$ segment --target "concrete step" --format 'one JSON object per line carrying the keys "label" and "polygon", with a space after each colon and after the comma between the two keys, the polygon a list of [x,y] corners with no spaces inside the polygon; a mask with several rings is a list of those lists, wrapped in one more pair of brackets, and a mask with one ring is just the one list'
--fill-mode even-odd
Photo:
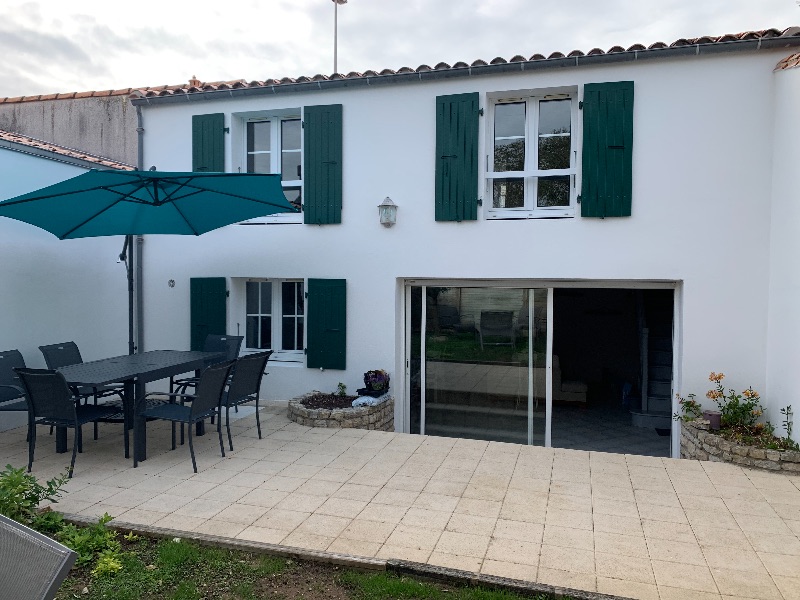
{"label": "concrete step", "polygon": [[671,414],[672,406],[672,402],[670,396],[656,395],[648,395],[648,412],[665,412]]}
{"label": "concrete step", "polygon": [[653,381],[671,381],[672,377],[672,365],[651,365],[648,370],[648,380]]}
{"label": "concrete step", "polygon": [[657,380],[653,381],[648,381],[648,397],[663,397],[670,398],[672,393],[670,381]]}
{"label": "concrete step", "polygon": [[673,362],[672,352],[671,349],[669,351],[657,350],[648,353],[649,364],[652,366],[654,365],[661,366],[672,366]]}

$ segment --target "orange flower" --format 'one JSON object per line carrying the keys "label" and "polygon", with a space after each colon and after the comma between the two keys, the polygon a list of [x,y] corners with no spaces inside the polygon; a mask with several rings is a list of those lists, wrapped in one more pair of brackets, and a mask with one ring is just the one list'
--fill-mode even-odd
{"label": "orange flower", "polygon": [[709,381],[716,382],[720,382],[725,376],[723,373],[719,373],[711,372],[709,376]]}

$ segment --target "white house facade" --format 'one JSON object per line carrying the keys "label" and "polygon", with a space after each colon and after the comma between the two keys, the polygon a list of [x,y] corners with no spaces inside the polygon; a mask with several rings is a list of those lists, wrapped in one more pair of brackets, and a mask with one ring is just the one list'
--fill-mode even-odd
{"label": "white house facade", "polygon": [[[780,422],[779,408],[797,402],[792,368],[800,358],[800,270],[797,266],[800,213],[797,196],[800,71],[784,61],[800,43],[800,30],[790,29],[612,50],[419,69],[227,85],[145,94],[131,102],[142,112],[142,169],[281,172],[287,197],[304,210],[220,229],[198,238],[147,236],[144,243],[143,349],[188,347],[211,305],[221,307],[225,332],[245,336],[244,351],[274,349],[262,396],[282,401],[309,391],[361,388],[364,371],[383,368],[391,374],[396,430],[572,447],[569,429],[581,431],[616,410],[643,428],[660,430],[666,454],[677,455],[677,437],[669,416],[678,409],[675,394],[706,393],[709,371],[725,372],[727,386],[760,390],[770,420]],[[387,196],[398,206],[395,225],[380,224],[377,207]],[[63,244],[43,235],[42,244],[61,252]],[[39,283],[48,288],[54,277],[75,284],[61,272]],[[124,294],[121,276],[117,291],[106,285],[102,294]],[[19,272],[37,272],[39,265],[26,264]],[[124,319],[120,319],[118,340],[124,340]]]}

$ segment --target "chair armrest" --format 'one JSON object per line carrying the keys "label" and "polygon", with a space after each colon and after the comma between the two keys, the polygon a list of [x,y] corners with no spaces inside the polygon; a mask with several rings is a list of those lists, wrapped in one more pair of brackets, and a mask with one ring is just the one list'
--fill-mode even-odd
{"label": "chair armrest", "polygon": [[169,398],[187,398],[192,400],[196,398],[196,394],[180,393],[155,392],[154,392],[145,394],[145,398],[156,395],[161,396],[165,396]]}
{"label": "chair armrest", "polygon": [[12,389],[18,392],[21,396],[24,395],[24,391],[21,387],[13,385],[7,384],[0,384],[0,388],[7,388]]}

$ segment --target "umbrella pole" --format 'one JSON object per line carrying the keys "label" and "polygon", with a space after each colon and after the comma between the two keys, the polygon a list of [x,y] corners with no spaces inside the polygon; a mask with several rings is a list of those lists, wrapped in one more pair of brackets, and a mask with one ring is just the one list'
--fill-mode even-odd
{"label": "umbrella pole", "polygon": [[128,285],[128,320],[129,338],[128,343],[130,355],[135,354],[134,329],[134,269],[133,260],[134,262],[133,241],[131,235],[126,235],[124,245],[120,257],[125,262]]}

